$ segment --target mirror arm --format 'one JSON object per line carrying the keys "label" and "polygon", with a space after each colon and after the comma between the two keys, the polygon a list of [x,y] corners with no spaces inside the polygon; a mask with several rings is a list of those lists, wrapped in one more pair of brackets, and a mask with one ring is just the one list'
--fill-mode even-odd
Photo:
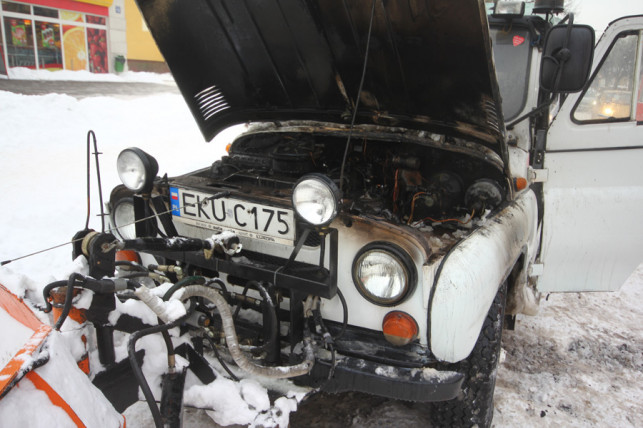
{"label": "mirror arm", "polygon": [[512,130],[516,124],[517,124],[528,118],[532,117],[540,113],[549,107],[553,101],[555,96],[552,93],[552,97],[549,100],[533,109],[531,111],[516,119],[506,126],[506,130]]}

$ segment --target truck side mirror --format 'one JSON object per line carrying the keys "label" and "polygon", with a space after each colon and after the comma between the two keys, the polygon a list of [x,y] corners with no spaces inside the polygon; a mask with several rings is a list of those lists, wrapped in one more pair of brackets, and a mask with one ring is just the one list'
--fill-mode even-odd
{"label": "truck side mirror", "polygon": [[595,33],[592,27],[585,25],[575,25],[570,24],[555,26],[549,30],[546,37],[541,65],[540,78],[540,84],[543,89],[552,93],[572,93],[581,91],[589,78],[594,52]]}

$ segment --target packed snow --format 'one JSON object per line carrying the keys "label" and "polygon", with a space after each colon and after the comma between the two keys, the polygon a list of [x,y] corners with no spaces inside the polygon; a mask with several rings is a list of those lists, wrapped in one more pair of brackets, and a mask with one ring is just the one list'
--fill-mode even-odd
{"label": "packed snow", "polygon": [[[42,304],[41,288],[53,280],[66,279],[71,272],[86,269],[81,260],[72,261],[69,242],[74,233],[84,228],[86,212],[86,139],[88,129],[95,130],[99,146],[104,200],[109,199],[109,191],[119,182],[115,169],[116,156],[125,147],[138,146],[157,158],[161,173],[178,174],[207,166],[220,157],[232,132],[206,144],[180,95],[151,95],[133,99],[98,96],[78,99],[62,94],[26,96],[0,91],[0,135],[3,207],[0,213],[1,230],[0,261],[11,260],[45,249],[62,245],[56,249],[15,261],[0,268],[0,282],[18,295]],[[638,269],[619,293],[551,295],[542,301],[539,316],[520,318],[516,330],[504,332],[504,361],[499,369],[494,427],[532,426],[639,426],[643,415],[643,327],[640,322],[643,312],[643,268]],[[353,394],[339,395],[338,402],[322,397],[322,401],[301,402],[306,392],[287,383],[269,386],[280,391],[275,398],[262,379],[246,378],[236,383],[222,375],[211,385],[202,385],[189,374],[185,395],[187,410],[184,426],[251,425],[290,426],[384,426],[390,423],[400,426],[428,425],[422,406]],[[147,349],[143,371],[158,395],[160,376],[167,366],[163,341],[157,334],[140,340],[138,346]],[[125,412],[128,427],[150,426],[152,421],[145,402],[139,402]],[[90,228],[101,229],[94,163],[92,163],[92,192]],[[154,319],[142,303],[132,301],[118,306],[117,313],[129,313]],[[116,335],[116,358],[126,357],[126,336]],[[100,367],[94,354],[90,364]]]}
{"label": "packed snow", "polygon": [[61,81],[108,82],[113,82],[152,83],[174,85],[174,78],[168,73],[163,74],[148,72],[138,72],[126,71],[116,74],[109,73],[101,74],[94,73],[84,70],[79,71],[63,70],[50,71],[48,70],[35,70],[24,67],[12,67],[8,69],[8,76],[3,76],[15,80]]}
{"label": "packed snow", "polygon": [[0,350],[0,368],[4,367],[23,346],[27,341],[33,335],[33,331],[16,320],[3,311],[0,311],[0,324],[6,332],[6,334],[3,333],[2,338],[3,344]]}

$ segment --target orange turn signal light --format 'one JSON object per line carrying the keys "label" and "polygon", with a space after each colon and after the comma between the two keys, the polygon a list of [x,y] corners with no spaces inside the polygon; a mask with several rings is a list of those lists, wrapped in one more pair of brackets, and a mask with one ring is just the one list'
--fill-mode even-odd
{"label": "orange turn signal light", "polygon": [[524,190],[528,185],[528,181],[523,177],[515,177],[514,180],[514,185],[517,191]]}
{"label": "orange turn signal light", "polygon": [[228,143],[225,148],[225,149],[228,154],[232,145],[231,143]]}
{"label": "orange turn signal light", "polygon": [[387,341],[396,346],[402,346],[408,344],[416,338],[418,334],[418,323],[409,315],[400,311],[392,311],[385,316],[383,321],[382,328],[385,337]]}

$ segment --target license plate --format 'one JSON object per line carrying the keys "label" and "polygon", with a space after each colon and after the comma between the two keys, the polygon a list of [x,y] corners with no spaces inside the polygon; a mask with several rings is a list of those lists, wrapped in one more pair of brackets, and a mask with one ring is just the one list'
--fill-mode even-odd
{"label": "license plate", "polygon": [[234,198],[223,198],[212,200],[207,200],[213,195],[197,191],[174,187],[170,187],[171,207],[174,220],[215,231],[230,230],[236,232],[238,236],[290,245],[294,243],[295,233],[293,210],[266,206]]}

